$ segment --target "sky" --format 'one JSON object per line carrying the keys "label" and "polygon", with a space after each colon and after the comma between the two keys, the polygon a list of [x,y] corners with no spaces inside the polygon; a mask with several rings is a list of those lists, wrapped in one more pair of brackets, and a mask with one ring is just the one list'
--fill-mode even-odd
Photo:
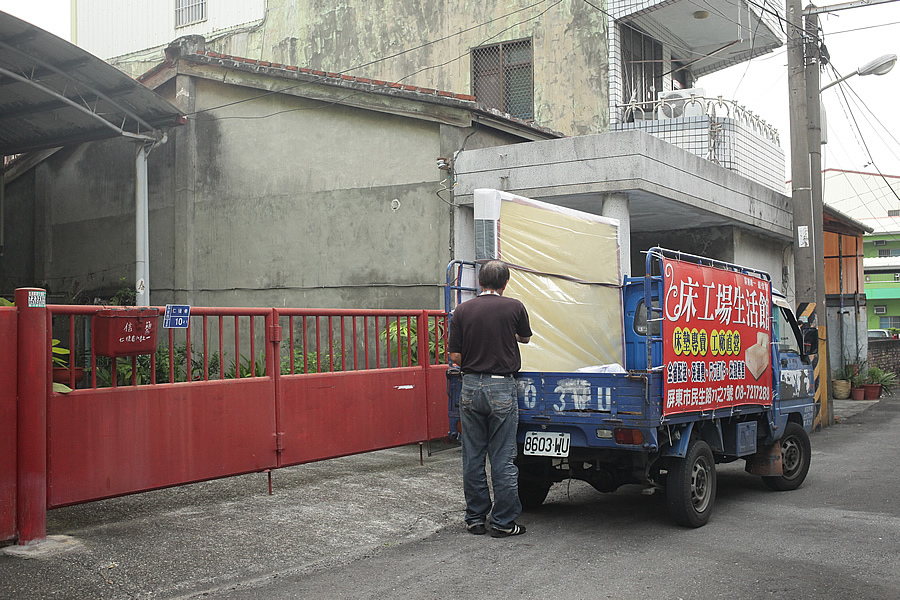
{"label": "sky", "polygon": [[[844,83],[826,90],[823,94],[829,142],[823,149],[823,168],[900,175],[900,65],[888,74],[881,76],[852,77]],[[707,96],[734,99],[773,125],[779,132],[786,159],[786,169],[790,169],[790,138],[786,47],[782,47],[772,53],[701,78],[697,85],[705,90]],[[847,75],[866,63],[885,54],[900,54],[900,0],[886,4],[872,5],[820,15],[820,21],[833,67],[842,75]],[[70,39],[70,0],[0,0],[0,9],[37,25],[65,39]],[[837,78],[829,67],[822,75],[822,86]],[[819,3],[827,7],[847,1]]]}
{"label": "sky", "polygon": [[[877,172],[876,168],[886,175],[900,175],[900,103],[897,96],[900,91],[900,65],[883,76],[853,76],[844,83],[831,87],[822,94],[828,130],[828,142],[823,149],[823,167],[853,171]],[[746,106],[778,129],[789,169],[790,128],[788,106],[788,78],[786,46],[774,52],[699,79],[698,87],[703,88],[708,96],[731,98]],[[842,76],[849,74],[870,61],[886,54],[900,54],[900,1],[881,5],[873,5],[820,15],[820,23],[833,68]],[[821,76],[821,87],[838,78],[829,67]],[[819,2],[819,6],[833,5],[838,2]],[[853,124],[854,118],[862,135],[857,133]],[[849,110],[843,96],[842,89],[849,101]]]}

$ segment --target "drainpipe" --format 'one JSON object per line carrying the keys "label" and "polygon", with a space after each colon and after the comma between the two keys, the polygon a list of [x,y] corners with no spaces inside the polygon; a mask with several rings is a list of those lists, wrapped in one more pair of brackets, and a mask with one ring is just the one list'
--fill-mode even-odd
{"label": "drainpipe", "polygon": [[163,135],[160,140],[152,144],[140,143],[136,154],[135,165],[135,198],[136,214],[135,218],[136,230],[136,262],[135,285],[136,295],[135,306],[150,306],[149,249],[149,200],[147,166],[147,158],[153,149],[167,141],[167,136]]}

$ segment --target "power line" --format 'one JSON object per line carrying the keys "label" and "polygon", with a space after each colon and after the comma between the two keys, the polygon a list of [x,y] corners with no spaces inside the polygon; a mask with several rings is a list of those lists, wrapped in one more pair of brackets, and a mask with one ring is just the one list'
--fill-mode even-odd
{"label": "power line", "polygon": [[[358,91],[316,107],[301,107],[279,111],[265,115],[253,116],[211,117],[217,120],[240,119],[262,119],[281,114],[292,112],[326,109],[342,103],[353,97],[367,93],[363,91]],[[513,24],[479,43],[479,46],[483,45],[509,30],[522,24],[539,18],[564,0],[556,0],[556,2],[538,14]],[[399,79],[395,83],[399,83],[422,72],[447,65],[466,56],[470,53],[468,50],[456,57],[441,63],[424,67]],[[280,91],[291,89],[315,82],[305,82]],[[270,92],[247,100],[253,100],[276,92]],[[243,102],[239,101],[218,107],[219,108]]]}
{"label": "power line", "polygon": [[[497,21],[527,10],[550,1],[551,0],[539,0],[532,4],[486,21],[447,35],[437,39],[428,41],[416,46],[358,65],[337,72],[337,74],[343,74],[393,59],[406,54],[466,33]],[[261,98],[284,92],[314,83],[307,81],[276,90],[272,90],[256,96],[228,103],[187,114],[189,116],[255,100]],[[509,27],[514,27],[531,19],[527,19]],[[415,74],[408,75],[394,83],[401,81]],[[558,0],[553,6],[557,5],[563,0]]]}
{"label": "power line", "polygon": [[[867,144],[866,143],[855,115],[849,106],[849,102],[844,91],[844,86],[851,90],[853,89],[845,82],[840,83],[841,93],[847,105],[850,118],[855,129],[858,134],[859,140],[869,159],[871,164],[886,183],[895,197],[900,201],[900,196],[897,192],[890,184],[876,163]],[[837,73],[836,69],[834,72]]]}

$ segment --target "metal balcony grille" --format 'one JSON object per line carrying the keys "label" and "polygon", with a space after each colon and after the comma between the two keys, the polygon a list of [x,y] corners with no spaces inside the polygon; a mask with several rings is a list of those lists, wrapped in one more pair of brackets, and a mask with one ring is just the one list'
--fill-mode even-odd
{"label": "metal balcony grille", "polygon": [[176,27],[182,27],[207,20],[207,4],[206,0],[176,0]]}
{"label": "metal balcony grille", "polygon": [[534,119],[533,64],[531,39],[503,43],[472,49],[472,71],[473,93],[477,101],[521,119],[530,120]]}

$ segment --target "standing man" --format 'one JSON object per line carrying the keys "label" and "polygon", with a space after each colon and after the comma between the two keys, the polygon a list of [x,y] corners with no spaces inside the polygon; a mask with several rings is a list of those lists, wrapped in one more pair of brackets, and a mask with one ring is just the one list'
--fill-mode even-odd
{"label": "standing man", "polygon": [[[515,464],[518,411],[515,376],[522,365],[517,343],[529,343],[532,334],[526,309],[520,301],[502,296],[510,277],[509,269],[505,263],[495,260],[482,265],[479,276],[479,283],[483,291],[479,296],[457,306],[452,316],[449,340],[449,355],[451,360],[461,367],[463,373],[460,406],[464,492],[467,506],[465,520],[467,530],[477,536],[487,532],[487,515],[491,512],[492,537],[504,537],[525,534],[525,527],[516,524],[515,520],[522,511],[518,493],[518,470]],[[485,464],[486,455],[490,459],[494,498],[493,507],[486,477]]]}

